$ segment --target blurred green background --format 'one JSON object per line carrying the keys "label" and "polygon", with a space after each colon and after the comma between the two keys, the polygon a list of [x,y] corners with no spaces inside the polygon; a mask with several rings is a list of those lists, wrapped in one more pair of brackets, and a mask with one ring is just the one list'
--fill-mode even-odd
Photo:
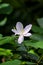
{"label": "blurred green background", "polygon": [[[15,60],[14,62],[15,65],[19,65],[21,64],[16,64],[15,62],[20,63],[21,63],[21,60],[22,62],[23,60],[22,65],[28,64],[27,65],[30,63],[30,65],[32,65],[33,62],[33,65],[43,65],[43,0],[0,0],[0,63],[3,62],[2,59],[5,58],[4,62],[6,60],[7,61],[16,59],[20,59],[20,61],[19,60]],[[30,31],[32,34],[33,35],[29,38],[25,38],[25,41],[23,42],[24,44],[19,46],[19,44],[16,44],[18,43],[14,41],[18,39],[14,39],[17,38],[13,36],[13,32],[10,30],[14,28],[17,22],[22,22],[24,26],[24,27],[29,24],[32,24],[32,30]],[[5,63],[6,64],[1,64],[4,65],[9,65]],[[34,64],[35,61],[36,64]]]}

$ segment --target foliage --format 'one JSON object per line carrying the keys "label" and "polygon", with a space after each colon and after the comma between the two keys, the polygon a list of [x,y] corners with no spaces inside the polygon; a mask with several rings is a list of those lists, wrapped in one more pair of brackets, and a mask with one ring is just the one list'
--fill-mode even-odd
{"label": "foliage", "polygon": [[[18,0],[20,1],[16,0],[0,0],[0,65],[8,65],[6,64],[10,65],[8,64],[12,65],[14,64],[17,65],[43,65],[43,0]],[[32,24],[32,28],[30,32],[33,34],[28,38],[25,37],[25,38],[22,44],[18,44],[17,40],[18,38],[18,36],[16,36],[12,33],[11,29],[13,29],[13,28],[18,21],[22,22],[25,28],[25,25]]]}

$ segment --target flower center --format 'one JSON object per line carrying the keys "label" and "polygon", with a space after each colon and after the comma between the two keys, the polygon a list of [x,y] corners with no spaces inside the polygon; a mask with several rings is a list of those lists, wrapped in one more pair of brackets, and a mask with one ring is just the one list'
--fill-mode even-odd
{"label": "flower center", "polygon": [[20,33],[20,35],[23,35],[24,32],[24,28]]}

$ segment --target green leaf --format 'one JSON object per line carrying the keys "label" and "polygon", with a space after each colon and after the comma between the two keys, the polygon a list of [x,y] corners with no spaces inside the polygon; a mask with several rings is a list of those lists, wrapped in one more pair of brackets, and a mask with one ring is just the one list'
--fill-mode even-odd
{"label": "green leaf", "polygon": [[35,50],[31,50],[27,53],[37,54],[33,51]]}
{"label": "green leaf", "polygon": [[23,44],[17,48],[18,51],[22,51],[26,52],[27,51],[24,45]]}
{"label": "green leaf", "polygon": [[43,18],[39,18],[41,19],[37,19],[37,21],[41,28],[43,28]]}
{"label": "green leaf", "polygon": [[7,37],[3,37],[0,41],[0,45],[2,45],[6,43],[12,43],[10,42],[14,41],[14,36],[5,36]]}
{"label": "green leaf", "polygon": [[7,18],[4,18],[4,20],[0,21],[0,26],[2,26],[6,24]]}
{"label": "green leaf", "polygon": [[29,57],[37,61],[39,58],[38,54],[33,50],[29,50],[31,51],[28,51]]}
{"label": "green leaf", "polygon": [[15,61],[10,61],[2,63],[0,65],[20,65],[21,63],[21,61],[19,60],[13,60]]}
{"label": "green leaf", "polygon": [[43,29],[35,25],[34,26],[33,24],[32,29],[33,32],[43,34]]}
{"label": "green leaf", "polygon": [[43,49],[43,41],[36,42],[28,41],[26,42],[25,40],[24,44],[27,46],[30,46],[35,48],[39,48]]}
{"label": "green leaf", "polygon": [[37,40],[38,41],[43,40],[43,35],[37,34],[33,34],[29,37],[33,40]]}
{"label": "green leaf", "polygon": [[0,57],[2,55],[6,56],[11,55],[13,55],[11,51],[12,50],[0,48]]}
{"label": "green leaf", "polygon": [[13,9],[12,8],[9,4],[3,3],[4,4],[0,4],[0,14],[10,14],[11,13]]}

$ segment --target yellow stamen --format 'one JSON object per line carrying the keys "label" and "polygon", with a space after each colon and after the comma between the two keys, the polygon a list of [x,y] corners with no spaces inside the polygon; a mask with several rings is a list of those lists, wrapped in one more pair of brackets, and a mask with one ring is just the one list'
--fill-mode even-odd
{"label": "yellow stamen", "polygon": [[22,35],[23,35],[24,31],[23,29],[20,33]]}

